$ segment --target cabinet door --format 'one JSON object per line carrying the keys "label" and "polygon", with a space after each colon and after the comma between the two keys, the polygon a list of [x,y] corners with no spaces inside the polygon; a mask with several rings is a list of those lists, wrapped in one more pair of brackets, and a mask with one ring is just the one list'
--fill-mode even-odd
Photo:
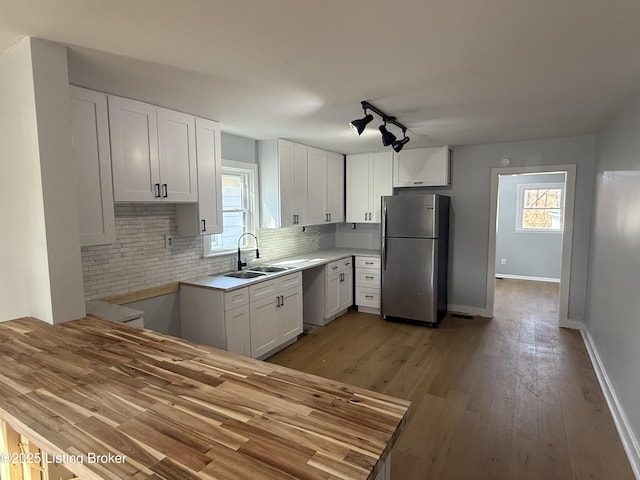
{"label": "cabinet door", "polygon": [[250,303],[251,356],[254,358],[260,357],[276,347],[281,343],[281,337],[279,325],[279,309],[275,295]]}
{"label": "cabinet door", "polygon": [[363,223],[367,221],[369,210],[369,154],[353,154],[346,157],[346,204],[347,210],[346,217],[346,221],[350,223]]}
{"label": "cabinet door", "polygon": [[344,156],[329,151],[327,159],[327,177],[326,204],[326,213],[330,214],[329,221],[332,223],[342,223],[345,219],[344,190],[345,192],[344,171]]}
{"label": "cabinet door", "polygon": [[303,225],[307,225],[308,205],[307,199],[308,177],[308,164],[307,166],[308,147],[304,145],[294,143],[293,194],[294,213],[298,216],[296,223]]}
{"label": "cabinet door", "polygon": [[327,152],[316,148],[308,147],[307,174],[307,216],[305,224],[312,225],[322,224],[328,222],[328,213],[325,208],[327,184]]}
{"label": "cabinet door", "polygon": [[225,324],[226,350],[233,353],[246,356],[251,356],[250,325],[250,313],[249,304],[244,305],[225,311]]}
{"label": "cabinet door", "polygon": [[147,104],[113,96],[108,96],[109,124],[110,130],[114,199],[116,201],[141,202],[157,200],[160,194],[160,181],[159,170],[156,107]]}
{"label": "cabinet door", "polygon": [[222,233],[222,195],[221,172],[220,132],[218,123],[200,118],[195,118],[196,136],[196,148],[198,195],[198,203],[176,204],[177,224],[178,235],[189,236],[206,235]]}
{"label": "cabinet door", "polygon": [[340,310],[340,296],[341,278],[341,273],[328,273],[326,277],[326,297],[325,314],[324,318],[330,318]]}
{"label": "cabinet door", "polygon": [[72,145],[76,191],[76,197],[78,209],[81,246],[107,244],[115,242],[115,231],[110,149],[109,144],[109,131],[106,95],[70,85],[70,102]]}
{"label": "cabinet door", "polygon": [[295,206],[294,197],[294,146],[293,142],[282,140],[278,140],[277,152],[278,158],[277,164],[279,179],[279,187],[280,219],[279,226],[282,227],[292,226],[296,220],[294,216],[296,213],[294,210]]}
{"label": "cabinet door", "polygon": [[401,187],[438,186],[444,186],[449,184],[449,146],[442,146],[440,147],[435,147],[412,149],[404,150],[394,155],[394,170],[393,187]]}
{"label": "cabinet door", "polygon": [[298,287],[286,290],[281,293],[281,305],[279,309],[280,344],[298,336],[303,330],[303,314],[302,291],[301,287]]}
{"label": "cabinet door", "polygon": [[158,149],[162,200],[173,202],[197,202],[197,186],[195,126],[195,118],[190,115],[162,108],[157,108],[158,136]]}
{"label": "cabinet door", "polygon": [[393,194],[392,180],[393,166],[393,161],[392,152],[384,152],[371,155],[371,193],[370,202],[371,222],[380,223],[381,219],[381,197]]}
{"label": "cabinet door", "polygon": [[342,272],[342,279],[340,284],[339,301],[339,311],[345,310],[353,305],[353,273],[352,269],[347,269]]}

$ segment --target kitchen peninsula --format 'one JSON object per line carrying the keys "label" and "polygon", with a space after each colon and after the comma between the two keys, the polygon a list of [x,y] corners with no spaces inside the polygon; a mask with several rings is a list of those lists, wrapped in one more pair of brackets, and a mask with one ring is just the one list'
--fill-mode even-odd
{"label": "kitchen peninsula", "polygon": [[[66,468],[82,479],[168,478],[269,479],[373,479],[382,472],[392,447],[406,421],[409,402],[150,331],[88,317],[54,326],[29,317],[0,323],[0,419],[47,454],[61,458],[81,458],[85,461],[64,463]],[[88,455],[125,459],[121,462],[88,462]]]}

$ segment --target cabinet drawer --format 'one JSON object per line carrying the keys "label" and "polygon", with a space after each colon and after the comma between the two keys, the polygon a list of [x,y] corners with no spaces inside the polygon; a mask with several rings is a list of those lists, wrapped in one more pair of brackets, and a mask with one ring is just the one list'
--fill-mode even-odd
{"label": "cabinet drawer", "polygon": [[348,269],[351,269],[353,264],[353,259],[354,258],[350,257],[345,258],[328,263],[326,267],[326,272],[329,274],[334,273],[341,272]]}
{"label": "cabinet drawer", "polygon": [[356,286],[374,288],[380,289],[381,284],[380,280],[381,276],[380,270],[372,269],[364,269],[358,268],[356,272]]}
{"label": "cabinet drawer", "polygon": [[372,288],[356,287],[355,291],[356,295],[356,305],[362,306],[366,306],[376,308],[380,308],[380,289]]}
{"label": "cabinet drawer", "polygon": [[284,276],[279,278],[280,284],[279,289],[287,289],[303,285],[302,284],[302,272],[297,272],[292,274]]}
{"label": "cabinet drawer", "polygon": [[247,304],[249,301],[249,288],[242,288],[224,294],[224,307],[225,311]]}
{"label": "cabinet drawer", "polygon": [[250,303],[267,297],[275,298],[277,290],[279,291],[280,279],[273,279],[275,280],[265,281],[261,282],[249,287],[249,297]]}
{"label": "cabinet drawer", "polygon": [[381,265],[380,258],[378,257],[372,257],[356,256],[356,268],[380,269]]}

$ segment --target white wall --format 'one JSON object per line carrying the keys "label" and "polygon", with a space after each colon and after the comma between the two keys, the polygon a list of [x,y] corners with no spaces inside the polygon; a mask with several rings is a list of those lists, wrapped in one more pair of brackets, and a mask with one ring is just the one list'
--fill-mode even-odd
{"label": "white wall", "polygon": [[[637,441],[640,435],[640,381],[637,373],[640,362],[640,136],[640,94],[636,94],[597,137],[595,198],[589,269],[587,316],[587,330],[626,417],[632,434]],[[638,455],[636,450],[636,468],[640,467]]]}
{"label": "white wall", "polygon": [[48,291],[47,256],[45,237],[44,213],[40,177],[35,103],[31,62],[30,39],[25,39],[0,55],[0,138],[2,165],[2,174],[0,178],[0,220],[2,227],[0,238],[0,321],[31,315],[29,300],[31,294],[46,300],[51,299]]}
{"label": "white wall", "polygon": [[[517,209],[518,201],[518,185],[528,183],[565,183],[565,175],[557,173],[552,174],[533,174],[501,175],[498,190],[498,208],[496,242],[496,276],[506,275],[543,278],[560,281],[562,257],[562,234],[558,232],[525,232],[516,230]],[[500,264],[503,257],[506,261],[506,265]]]}
{"label": "white wall", "polygon": [[85,315],[83,296],[77,217],[70,152],[70,139],[66,53],[65,48],[35,39],[26,38],[0,56],[0,130],[3,160],[3,174],[0,186],[0,202],[4,227],[0,242],[0,320],[6,320],[22,316],[32,316],[51,323],[79,318]]}

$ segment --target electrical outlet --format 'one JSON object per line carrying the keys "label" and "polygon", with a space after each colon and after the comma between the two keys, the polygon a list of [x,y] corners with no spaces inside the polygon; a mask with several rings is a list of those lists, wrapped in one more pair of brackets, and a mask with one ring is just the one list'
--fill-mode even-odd
{"label": "electrical outlet", "polygon": [[507,264],[507,259],[505,258],[501,258],[501,262],[500,262],[502,266],[508,265]]}
{"label": "electrical outlet", "polygon": [[165,235],[165,248],[168,249],[172,248],[174,244],[174,235]]}

